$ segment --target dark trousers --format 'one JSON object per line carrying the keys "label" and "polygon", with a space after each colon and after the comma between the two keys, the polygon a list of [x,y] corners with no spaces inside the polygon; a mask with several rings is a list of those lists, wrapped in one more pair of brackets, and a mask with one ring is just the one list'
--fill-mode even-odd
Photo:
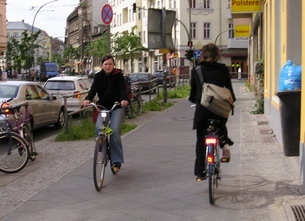
{"label": "dark trousers", "polygon": [[[204,143],[206,129],[197,129],[196,132],[197,137],[196,146],[196,155],[194,171],[195,176],[202,177],[206,176],[203,173],[206,168],[206,146]],[[226,125],[227,119],[222,119],[220,125],[220,130],[219,135],[223,138],[227,138],[228,135]],[[208,126],[207,124],[205,128],[209,127]]]}

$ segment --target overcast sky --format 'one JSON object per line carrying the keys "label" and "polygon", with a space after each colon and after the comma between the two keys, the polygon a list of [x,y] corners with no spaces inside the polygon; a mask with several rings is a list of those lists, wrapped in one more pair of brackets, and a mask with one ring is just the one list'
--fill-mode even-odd
{"label": "overcast sky", "polygon": [[[66,20],[69,15],[79,4],[79,0],[58,0],[58,1],[50,3],[42,7],[38,13],[35,20],[34,26],[47,32],[50,36],[59,38],[63,40],[65,33]],[[39,8],[46,3],[53,0],[7,0],[7,19],[9,22],[16,21],[20,21],[24,20],[25,23],[32,25],[34,17]]]}

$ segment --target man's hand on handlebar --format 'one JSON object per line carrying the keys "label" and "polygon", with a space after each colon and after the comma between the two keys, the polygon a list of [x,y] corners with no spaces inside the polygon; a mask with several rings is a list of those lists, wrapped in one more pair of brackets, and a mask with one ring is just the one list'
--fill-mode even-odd
{"label": "man's hand on handlebar", "polygon": [[87,107],[90,103],[90,100],[85,100],[83,101],[81,106],[83,107]]}
{"label": "man's hand on handlebar", "polygon": [[[84,100],[82,103],[82,107],[86,107],[89,106],[91,101],[89,100]],[[123,100],[120,102],[120,106],[122,107],[126,107],[128,105],[128,101],[127,100]]]}
{"label": "man's hand on handlebar", "polygon": [[120,103],[121,107],[126,107],[128,105],[128,101],[126,100],[122,100]]}

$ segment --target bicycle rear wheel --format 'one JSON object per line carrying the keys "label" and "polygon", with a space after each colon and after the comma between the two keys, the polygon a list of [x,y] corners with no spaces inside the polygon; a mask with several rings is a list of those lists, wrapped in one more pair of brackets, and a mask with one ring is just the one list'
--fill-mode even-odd
{"label": "bicycle rear wheel", "polygon": [[215,199],[215,191],[217,184],[217,175],[215,174],[215,170],[214,165],[209,165],[208,171],[209,175],[209,200],[210,204],[212,204],[213,206]]}
{"label": "bicycle rear wheel", "polygon": [[107,143],[105,138],[99,137],[98,137],[96,141],[95,149],[94,153],[93,164],[93,172],[94,184],[97,191],[99,191],[102,189],[104,181],[105,173],[105,169],[107,165],[108,160],[107,155]]}
{"label": "bicycle rear wheel", "polygon": [[27,165],[29,157],[29,152],[27,146],[27,142],[21,136],[14,134],[5,134],[0,137],[0,171],[7,173],[15,173],[21,170]]}
{"label": "bicycle rear wheel", "polygon": [[29,156],[30,160],[33,161],[34,161],[37,155],[36,149],[35,147],[33,135],[31,130],[29,126],[30,125],[24,124],[22,129],[23,131],[23,135],[27,142],[28,142]]}
{"label": "bicycle rear wheel", "polygon": [[136,113],[134,114],[139,115],[143,113],[143,107],[142,100],[140,96],[136,96],[132,102],[132,109],[133,113]]}

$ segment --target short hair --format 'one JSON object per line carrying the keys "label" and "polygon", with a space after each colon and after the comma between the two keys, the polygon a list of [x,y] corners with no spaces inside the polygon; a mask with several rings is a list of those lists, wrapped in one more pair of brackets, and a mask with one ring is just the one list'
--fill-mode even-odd
{"label": "short hair", "polygon": [[106,60],[111,59],[112,59],[114,64],[115,64],[114,57],[111,55],[107,55],[103,57],[102,60],[102,65]]}
{"label": "short hair", "polygon": [[207,60],[209,58],[214,61],[217,61],[219,58],[219,49],[215,44],[211,43],[208,44],[203,46],[201,50],[202,52],[202,54],[203,60]]}

